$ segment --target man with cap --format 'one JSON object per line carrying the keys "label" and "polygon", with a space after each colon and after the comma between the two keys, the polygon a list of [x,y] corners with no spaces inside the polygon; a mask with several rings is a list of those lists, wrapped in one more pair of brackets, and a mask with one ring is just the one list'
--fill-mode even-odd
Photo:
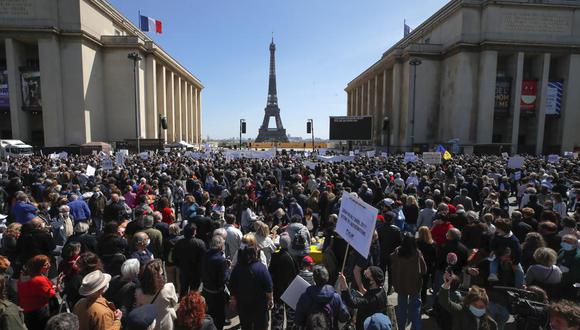
{"label": "man with cap", "polygon": [[85,297],[76,303],[73,310],[74,314],[79,318],[79,330],[119,330],[121,327],[122,312],[114,307],[115,306],[103,297],[103,293],[107,290],[111,277],[109,274],[103,273],[99,270],[95,270],[85,276],[79,289],[79,294]]}
{"label": "man with cap", "polygon": [[387,294],[383,287],[384,280],[385,280],[383,271],[378,266],[369,266],[364,272],[364,276],[363,281],[366,291],[363,296],[354,296],[348,287],[345,276],[341,273],[339,276],[339,286],[341,293],[341,297],[346,306],[357,309],[356,328],[358,330],[363,330],[365,321],[368,317],[376,313],[379,313],[385,310],[387,306]]}

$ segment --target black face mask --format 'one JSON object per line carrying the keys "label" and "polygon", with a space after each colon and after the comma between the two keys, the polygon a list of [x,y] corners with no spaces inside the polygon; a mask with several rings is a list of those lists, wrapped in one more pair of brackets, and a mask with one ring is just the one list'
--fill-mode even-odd
{"label": "black face mask", "polygon": [[363,274],[362,279],[362,283],[364,287],[367,291],[371,289],[370,286],[371,286],[370,279],[369,279],[365,276]]}

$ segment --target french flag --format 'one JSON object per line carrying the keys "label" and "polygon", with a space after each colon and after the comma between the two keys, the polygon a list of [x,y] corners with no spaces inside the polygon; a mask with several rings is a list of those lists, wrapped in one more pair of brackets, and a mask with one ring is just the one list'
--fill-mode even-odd
{"label": "french flag", "polygon": [[145,32],[154,31],[157,33],[161,34],[162,32],[162,22],[159,20],[154,19],[146,16],[140,15],[140,29]]}

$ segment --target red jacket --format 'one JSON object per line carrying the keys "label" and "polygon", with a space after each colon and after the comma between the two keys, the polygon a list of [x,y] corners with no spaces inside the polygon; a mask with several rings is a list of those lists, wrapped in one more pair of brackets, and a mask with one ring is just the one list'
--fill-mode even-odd
{"label": "red jacket", "polygon": [[25,313],[38,310],[48,304],[48,300],[56,294],[54,287],[53,289],[53,284],[46,276],[41,275],[30,278],[26,281],[19,280],[18,284],[19,304]]}
{"label": "red jacket", "polygon": [[452,224],[450,222],[446,221],[438,225],[433,226],[431,230],[432,235],[433,239],[437,245],[441,246],[446,240],[446,234],[449,229],[454,228]]}

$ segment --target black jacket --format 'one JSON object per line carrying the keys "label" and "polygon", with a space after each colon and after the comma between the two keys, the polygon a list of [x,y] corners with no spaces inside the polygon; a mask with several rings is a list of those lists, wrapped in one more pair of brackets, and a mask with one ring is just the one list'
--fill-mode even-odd
{"label": "black jacket", "polygon": [[369,290],[362,296],[354,296],[351,291],[347,290],[341,292],[341,297],[346,306],[357,309],[357,316],[356,329],[360,330],[364,329],[364,322],[366,318],[376,313],[381,313],[386,311],[387,303],[387,295],[383,287]]}
{"label": "black jacket", "polygon": [[400,229],[394,225],[385,224],[378,229],[378,233],[381,250],[381,259],[387,260],[392,252],[394,252],[397,247],[401,245],[402,241],[402,237]]}
{"label": "black jacket", "polygon": [[280,297],[290,284],[298,273],[297,267],[291,255],[287,250],[281,249],[281,250],[273,254],[270,262],[269,269],[272,278],[273,286],[273,293],[274,299],[280,299]]}
{"label": "black jacket", "polygon": [[23,231],[18,240],[17,245],[17,249],[19,252],[19,258],[23,265],[31,258],[39,254],[51,256],[52,252],[56,246],[50,233],[43,229],[33,229],[29,231],[24,228],[27,226],[23,226]]}

